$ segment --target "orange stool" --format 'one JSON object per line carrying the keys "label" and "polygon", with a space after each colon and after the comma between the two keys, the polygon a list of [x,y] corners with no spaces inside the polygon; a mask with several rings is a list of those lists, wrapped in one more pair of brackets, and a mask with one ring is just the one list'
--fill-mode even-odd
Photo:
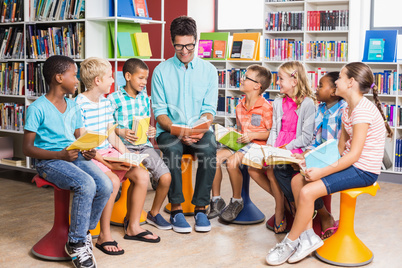
{"label": "orange stool", "polygon": [[52,229],[38,242],[32,247],[31,252],[36,256],[43,259],[50,260],[68,260],[72,259],[66,254],[64,248],[68,238],[69,222],[69,209],[70,191],[61,189],[55,185],[36,175],[32,180],[39,188],[46,185],[52,186],[54,189],[54,223]]}
{"label": "orange stool", "polygon": [[[182,190],[184,197],[185,200],[181,205],[183,209],[183,214],[187,216],[192,215],[194,215],[194,211],[195,207],[191,202],[193,195],[194,192],[192,182],[192,161],[195,161],[194,157],[190,154],[184,154],[182,157],[181,165],[182,175]],[[170,213],[171,211],[171,205],[170,203],[165,206],[165,212]]]}
{"label": "orange stool", "polygon": [[[118,226],[123,226],[124,222],[124,217],[126,216],[127,212],[127,192],[130,185],[130,181],[131,180],[127,179],[122,183],[122,186],[121,195],[118,201],[114,204],[112,213],[111,218],[111,224]],[[140,224],[144,224],[146,222],[147,214],[144,210],[141,212]]]}
{"label": "orange stool", "polygon": [[324,241],[324,245],[320,248],[316,250],[316,256],[324,262],[335,265],[344,266],[361,266],[370,263],[373,259],[373,254],[356,235],[354,231],[354,218],[356,202],[356,198],[361,194],[366,193],[375,196],[379,187],[377,182],[370,186],[350,189],[342,191],[341,192],[339,228],[331,237]]}

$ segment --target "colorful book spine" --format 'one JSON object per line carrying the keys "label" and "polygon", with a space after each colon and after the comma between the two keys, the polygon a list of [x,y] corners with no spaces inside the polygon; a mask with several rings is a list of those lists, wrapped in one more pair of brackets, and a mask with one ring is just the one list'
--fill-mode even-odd
{"label": "colorful book spine", "polygon": [[304,11],[281,11],[279,12],[268,12],[265,22],[265,29],[268,31],[304,31]]}
{"label": "colorful book spine", "polygon": [[347,57],[348,43],[345,41],[311,41],[306,44],[306,51],[309,51],[306,55],[306,60],[311,61],[330,61],[343,62],[347,61]]}
{"label": "colorful book spine", "polygon": [[303,49],[304,51],[303,41],[296,41],[293,39],[265,39],[265,59],[275,61],[298,60],[303,60]]}

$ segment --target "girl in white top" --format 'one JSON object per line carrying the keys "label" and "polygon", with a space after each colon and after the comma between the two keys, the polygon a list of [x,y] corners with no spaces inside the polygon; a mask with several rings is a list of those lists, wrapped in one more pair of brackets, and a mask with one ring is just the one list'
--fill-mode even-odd
{"label": "girl in white top", "polygon": [[[323,245],[323,241],[314,232],[312,228],[312,218],[314,207],[314,201],[318,198],[329,194],[347,189],[372,185],[377,179],[380,172],[385,143],[385,129],[388,133],[388,137],[392,137],[392,131],[389,126],[382,111],[372,71],[366,64],[358,62],[346,64],[342,69],[339,78],[336,82],[336,95],[343,97],[348,104],[342,116],[342,131],[338,147],[341,158],[336,162],[324,168],[310,168],[306,170],[306,177],[299,180],[300,193],[298,197],[295,196],[297,208],[295,219],[291,230],[281,243],[277,244],[269,253],[266,258],[267,264],[276,265],[286,262],[293,263],[298,262]],[[375,105],[363,96],[372,88]]]}

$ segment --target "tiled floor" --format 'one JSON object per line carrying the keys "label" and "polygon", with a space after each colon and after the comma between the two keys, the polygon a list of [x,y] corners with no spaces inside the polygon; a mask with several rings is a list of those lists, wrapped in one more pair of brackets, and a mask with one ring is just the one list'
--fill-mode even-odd
{"label": "tiled floor", "polygon": [[[265,257],[271,247],[281,240],[285,235],[275,235],[264,227],[266,222],[249,226],[241,225],[225,225],[216,219],[212,219],[213,230],[208,233],[177,234],[172,231],[160,231],[149,225],[144,226],[161,237],[161,242],[157,244],[151,244],[123,239],[123,228],[112,226],[112,235],[126,251],[123,256],[107,256],[95,248],[94,251],[99,267],[258,267],[265,267]],[[32,175],[18,172],[0,171],[0,229],[2,233],[0,240],[0,267],[72,267],[71,262],[51,262],[38,259],[30,253],[31,247],[51,228],[53,220],[53,188],[40,189],[29,182]],[[402,215],[401,211],[402,203],[402,185],[380,182],[381,189],[375,197],[364,195],[358,197],[355,224],[356,233],[374,253],[374,261],[366,267],[402,267],[401,243],[402,239]],[[250,190],[252,200],[268,218],[273,212],[273,198],[258,187],[255,183],[251,181]],[[297,264],[285,264],[281,267],[332,267],[314,258],[310,257]],[[226,174],[223,181],[223,196],[227,201],[230,196],[230,184]],[[332,203],[332,207],[335,217],[339,217],[339,194],[334,194]],[[149,209],[155,192],[150,187],[144,209]],[[187,217],[190,224],[194,224],[194,217]],[[162,212],[163,217],[168,218],[168,214]]]}

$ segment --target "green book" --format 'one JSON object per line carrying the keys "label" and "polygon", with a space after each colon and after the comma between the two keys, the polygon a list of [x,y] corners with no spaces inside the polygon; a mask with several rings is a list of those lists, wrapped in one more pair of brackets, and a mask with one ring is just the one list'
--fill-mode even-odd
{"label": "green book", "polygon": [[215,133],[216,141],[217,141],[233,150],[237,151],[246,145],[248,145],[245,143],[237,143],[238,138],[242,137],[242,134],[234,130],[226,128],[218,124],[215,124]]}

